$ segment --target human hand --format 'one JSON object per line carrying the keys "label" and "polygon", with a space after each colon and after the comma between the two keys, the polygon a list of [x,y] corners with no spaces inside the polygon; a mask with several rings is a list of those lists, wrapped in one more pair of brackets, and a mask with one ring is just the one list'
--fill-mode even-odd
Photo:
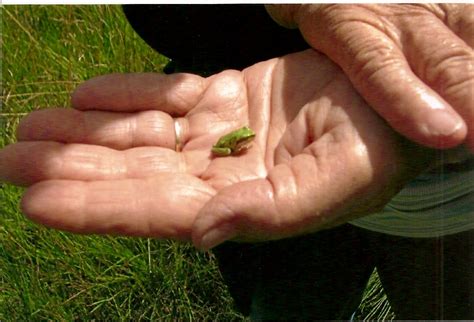
{"label": "human hand", "polygon": [[[303,52],[256,64],[243,71],[228,71],[206,78],[185,74],[166,75],[150,74],[109,75],[90,80],[78,87],[72,98],[74,109],[47,109],[34,112],[21,121],[18,130],[18,142],[0,150],[0,180],[27,187],[21,205],[24,213],[32,219],[50,227],[81,233],[106,233],[187,240],[192,239],[197,247],[208,248],[229,239],[251,241],[281,238],[318,230],[371,212],[383,206],[406,181],[426,166],[427,155],[423,149],[408,144],[392,131],[366,104],[353,88],[340,69],[314,50]],[[239,156],[213,157],[210,149],[220,136],[243,125],[249,125],[257,134],[252,147]],[[180,125],[179,139],[184,144],[181,152],[175,152],[175,121]]]}
{"label": "human hand", "polygon": [[354,86],[364,98],[393,128],[414,141],[431,147],[442,148],[452,147],[464,142],[470,150],[474,153],[474,6],[457,4],[377,5],[341,5],[307,4],[303,5],[267,5],[267,10],[276,21],[287,27],[297,27],[311,46],[327,55],[342,68]]}

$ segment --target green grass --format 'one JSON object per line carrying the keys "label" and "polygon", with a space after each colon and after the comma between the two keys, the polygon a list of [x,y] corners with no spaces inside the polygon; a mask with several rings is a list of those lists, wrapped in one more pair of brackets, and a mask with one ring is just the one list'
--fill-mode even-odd
{"label": "green grass", "polygon": [[[190,320],[235,320],[242,319],[232,310],[231,300],[222,282],[212,254],[195,252],[192,247],[169,241],[146,239],[73,235],[48,229],[34,224],[23,217],[18,208],[22,189],[2,184],[0,195],[0,320],[4,321],[93,319],[102,320],[132,320],[167,319]],[[132,31],[119,6],[4,6],[2,12],[2,98],[0,146],[14,142],[14,133],[19,120],[25,113],[43,107],[68,107],[70,94],[77,84],[93,76],[114,72],[161,71],[168,60],[151,49]]]}
{"label": "green grass", "polygon": [[[0,321],[50,320],[194,320],[244,320],[232,308],[231,300],[223,283],[212,254],[198,252],[188,245],[150,239],[74,235],[41,227],[24,218],[18,207],[23,189],[0,183]],[[119,6],[3,6],[1,10],[2,29],[1,74],[0,148],[15,141],[14,134],[20,118],[30,111],[44,107],[68,107],[70,94],[77,84],[94,76],[114,72],[136,72],[149,71],[160,72],[168,60],[151,49],[132,31]],[[380,287],[380,283],[374,274],[357,317],[361,319],[365,317],[376,319],[393,317]]]}

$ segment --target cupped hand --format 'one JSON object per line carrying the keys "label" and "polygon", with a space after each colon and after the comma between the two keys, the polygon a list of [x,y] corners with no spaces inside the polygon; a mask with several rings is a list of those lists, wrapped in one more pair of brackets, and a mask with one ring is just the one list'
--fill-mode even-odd
{"label": "cupped hand", "polygon": [[[92,79],[79,86],[72,97],[74,109],[43,109],[30,114],[18,125],[18,142],[0,150],[0,180],[27,187],[21,203],[24,213],[34,220],[51,227],[81,233],[103,233],[191,240],[200,248],[209,248],[229,239],[251,241],[281,238],[318,230],[370,213],[384,205],[406,181],[426,166],[427,155],[423,149],[406,143],[380,119],[357,93],[339,68],[317,52],[309,50],[257,64],[242,71],[226,71],[208,78],[187,74],[164,75],[154,74],[113,74]],[[213,156],[210,149],[219,137],[247,124],[257,133],[253,145],[243,153],[226,157]],[[175,123],[179,129],[178,139],[183,151],[176,151]]]}
{"label": "cupped hand", "polygon": [[341,67],[364,98],[394,129],[418,143],[437,148],[447,148],[463,143],[474,153],[474,5],[460,4],[358,5],[339,5],[307,4],[303,5],[267,5],[267,9],[276,22],[289,27],[298,27],[305,38],[312,47],[326,54]]}

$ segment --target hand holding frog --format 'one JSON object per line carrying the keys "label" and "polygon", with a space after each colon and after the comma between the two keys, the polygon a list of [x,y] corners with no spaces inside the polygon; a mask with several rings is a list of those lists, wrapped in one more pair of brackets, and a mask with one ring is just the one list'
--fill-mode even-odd
{"label": "hand holding frog", "polygon": [[[318,230],[369,213],[382,206],[408,180],[424,167],[429,154],[422,149],[409,144],[390,129],[371,109],[352,87],[340,69],[319,53],[310,50],[257,64],[242,71],[228,71],[206,78],[185,74],[166,75],[150,74],[109,75],[93,79],[79,86],[73,96],[73,109],[46,109],[31,113],[19,125],[18,142],[0,150],[0,180],[28,187],[21,202],[24,213],[34,220],[52,227],[80,233],[105,233],[191,240],[199,247],[208,248],[229,239],[252,241],[281,238]],[[233,154],[251,139],[253,145],[243,153]],[[227,134],[247,124],[256,135],[246,130]],[[223,153],[227,157],[217,157],[211,152]],[[176,152],[177,139],[183,148]],[[181,129],[175,138],[175,124]]]}

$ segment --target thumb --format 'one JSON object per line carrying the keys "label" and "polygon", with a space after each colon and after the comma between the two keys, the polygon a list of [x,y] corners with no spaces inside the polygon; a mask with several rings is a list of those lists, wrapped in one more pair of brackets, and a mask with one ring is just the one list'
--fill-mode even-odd
{"label": "thumb", "polygon": [[[208,202],[204,206],[199,213],[194,223],[192,236],[193,242],[198,249],[209,249],[227,240],[236,238],[241,239],[258,239],[257,236],[272,226],[271,221],[276,217],[275,200],[275,193],[269,181],[265,179],[257,179],[238,183],[223,189]],[[271,232],[266,232],[267,237]]]}
{"label": "thumb", "polygon": [[[223,189],[202,208],[193,225],[192,239],[197,248],[208,249],[230,239],[241,241],[259,241],[283,238],[311,232],[334,225],[342,221],[350,220],[345,214],[353,216],[381,206],[374,204],[374,200],[383,205],[396,191],[380,188],[389,182],[382,181],[374,187],[373,180],[376,174],[367,159],[354,161],[353,157],[345,157],[348,155],[335,154],[321,158],[316,155],[300,154],[287,163],[278,165],[271,170],[266,178],[241,182]],[[381,191],[386,196],[381,196]],[[378,198],[373,198],[376,193]],[[338,161],[333,160],[337,157]]]}
{"label": "thumb", "polygon": [[[467,124],[456,110],[465,111],[466,121],[472,120],[468,114],[470,103],[469,99],[468,82],[462,71],[454,72],[450,68],[446,68],[438,75],[452,74],[450,81],[462,90],[456,90],[456,94],[446,95],[448,90],[438,88],[429,82],[427,77],[421,78],[417,75],[427,74],[421,68],[426,67],[428,62],[435,61],[432,56],[433,46],[423,46],[431,50],[426,59],[420,54],[420,50],[409,55],[403,45],[393,40],[389,32],[390,28],[383,25],[376,28],[380,20],[376,12],[360,8],[337,6],[331,7],[319,6],[318,10],[310,10],[306,7],[302,6],[297,19],[300,31],[310,45],[315,49],[324,53],[341,67],[354,86],[374,110],[390,124],[392,128],[409,139],[422,145],[434,148],[451,148],[463,143],[467,134]],[[405,38],[420,38],[419,28],[413,30],[406,27],[404,31]],[[441,69],[440,65],[430,69],[431,74]],[[442,44],[446,47],[445,42],[440,42],[437,38],[431,40]],[[432,38],[426,32],[421,34],[428,39]],[[367,23],[360,19],[360,15],[372,23]],[[415,18],[410,25],[419,26]],[[468,64],[458,64],[465,70]],[[459,46],[448,46],[457,51]],[[419,46],[426,45],[427,41],[426,40]],[[455,57],[444,53],[446,57]],[[420,62],[410,56],[415,56]]]}

